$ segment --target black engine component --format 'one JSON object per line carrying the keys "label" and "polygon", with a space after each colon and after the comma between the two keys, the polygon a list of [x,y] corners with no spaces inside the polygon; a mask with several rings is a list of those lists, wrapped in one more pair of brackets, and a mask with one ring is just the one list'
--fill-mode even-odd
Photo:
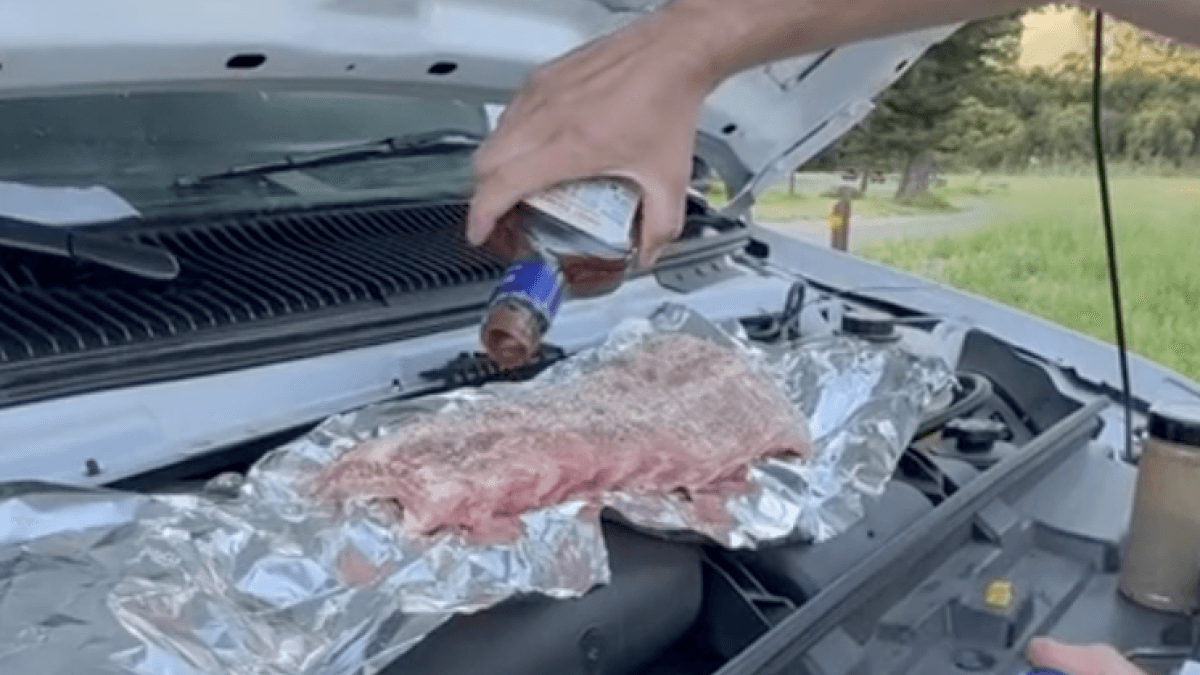
{"label": "black engine component", "polygon": [[605,530],[612,576],[609,584],[596,588],[581,598],[564,600],[535,597],[514,599],[477,614],[456,616],[382,671],[380,675],[527,675],[533,673],[553,673],[557,675],[623,675],[640,669],[684,634],[695,621],[701,607],[702,581],[700,555],[697,549],[644,536],[620,526],[606,523]]}
{"label": "black engine component", "polygon": [[797,603],[802,603],[834,580],[873,550],[886,542],[932,510],[934,506],[919,490],[902,482],[892,481],[878,500],[864,500],[865,516],[846,531],[818,545],[803,543],[773,547],[741,556],[745,566],[761,579],[766,588]]}
{"label": "black engine component", "polygon": [[800,337],[799,321],[801,312],[805,306],[808,287],[803,281],[793,282],[781,313],[742,319],[742,324],[751,340],[768,343],[792,341]]}
{"label": "black engine component", "polygon": [[1011,434],[1005,423],[994,418],[971,417],[952,420],[944,426],[942,432],[943,442],[932,451],[939,456],[963,461],[981,469],[994,465],[1006,456],[1016,451],[1016,446],[1003,440]]}
{"label": "black engine component", "polygon": [[966,418],[953,420],[946,424],[943,431],[944,437],[956,439],[956,449],[965,453],[985,452],[991,449],[994,443],[1002,439],[1007,431],[1003,423],[990,419]]}
{"label": "black engine component", "polygon": [[539,350],[527,364],[514,369],[506,370],[499,367],[485,355],[480,353],[472,354],[464,352],[442,367],[421,372],[421,377],[430,380],[440,381],[445,388],[450,389],[461,387],[477,387],[493,381],[522,381],[532,378],[553,364],[564,359],[567,355],[564,350],[554,345],[542,344]]}
{"label": "black engine component", "polygon": [[846,311],[842,317],[841,326],[842,332],[865,340],[880,342],[890,342],[899,338],[895,330],[895,323],[892,318],[884,314],[855,309]]}
{"label": "black engine component", "polygon": [[725,551],[713,548],[704,560],[704,601],[697,631],[704,644],[723,660],[727,660],[739,653],[795,609],[795,604],[788,598],[770,592],[749,570],[743,563]]}

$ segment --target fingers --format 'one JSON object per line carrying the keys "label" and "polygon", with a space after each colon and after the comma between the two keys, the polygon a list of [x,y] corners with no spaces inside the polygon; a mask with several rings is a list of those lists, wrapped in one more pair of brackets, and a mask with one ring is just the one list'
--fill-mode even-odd
{"label": "fingers", "polygon": [[[497,121],[496,128],[492,134],[477,150],[473,159],[476,176],[488,176],[516,157],[529,151],[533,148],[545,145],[546,140],[544,130],[552,127],[551,123],[537,119],[537,115],[548,102],[540,82],[545,79],[546,66],[528,76],[521,92],[510,101]],[[551,99],[555,98],[552,91]]]}
{"label": "fingers", "polygon": [[677,188],[673,182],[667,185],[658,184],[648,188],[646,182],[638,182],[642,186],[642,196],[640,230],[640,246],[638,266],[646,270],[655,263],[666,247],[678,237],[682,230],[685,201],[685,191]]}
{"label": "fingers", "polygon": [[466,237],[476,246],[495,238],[498,248],[506,248],[504,226],[496,224],[525,197],[568,181],[608,176],[630,178],[642,192],[639,223],[639,265],[651,266],[666,246],[681,234],[696,115],[707,89],[691,77],[680,77],[679,67],[688,65],[671,59],[646,59],[660,43],[655,24],[641,24],[642,28],[626,30],[582,46],[539,69],[528,78],[521,91],[506,110],[490,140],[477,150],[474,165],[475,193],[469,208]]}
{"label": "fingers", "polygon": [[497,221],[507,213],[522,199],[556,184],[585,177],[579,175],[570,160],[570,154],[552,148],[548,151],[532,150],[481,176],[469,209],[467,232],[468,240],[475,246],[485,241],[495,228]]}
{"label": "fingers", "polygon": [[524,166],[543,163],[535,161],[539,152],[543,152],[548,140],[530,129],[536,129],[520,122],[525,119],[519,115],[520,100],[516,106],[507,108],[497,129],[489,140],[477,150],[473,158],[473,170],[476,182],[475,191],[468,212],[467,237],[471,244],[478,246],[489,238],[499,219],[521,199],[541,187],[535,184],[530,188],[530,178]]}
{"label": "fingers", "polygon": [[467,238],[472,245],[478,246],[491,238],[501,217],[510,210],[520,199],[520,193],[513,185],[502,178],[494,178],[479,184],[468,209]]}
{"label": "fingers", "polygon": [[509,215],[504,215],[495,225],[491,233],[482,245],[484,249],[502,261],[514,261],[521,251],[520,233],[517,226]]}
{"label": "fingers", "polygon": [[1145,675],[1145,673],[1127,660],[1111,646],[1101,645],[1076,646],[1063,644],[1048,638],[1034,638],[1029,644],[1027,656],[1029,661],[1037,667],[1056,670],[1069,675]]}
{"label": "fingers", "polygon": [[[477,188],[469,211],[468,238],[474,246],[490,240],[498,244],[505,239],[497,224],[523,198],[559,183],[593,177],[578,168],[579,164],[568,152],[532,152],[485,176]],[[638,265],[643,268],[651,267],[666,247],[678,237],[682,229],[686,195],[686,181],[659,181],[641,180],[624,172],[602,173],[632,180],[641,190],[639,250]],[[511,246],[500,246],[506,250]]]}
{"label": "fingers", "polygon": [[507,107],[497,123],[497,127],[490,136],[475,152],[473,158],[473,168],[476,176],[484,176],[492,173],[517,156],[527,153],[533,148],[543,144],[544,138],[531,132],[537,128],[523,123],[529,116],[529,105],[524,97],[520,97]]}

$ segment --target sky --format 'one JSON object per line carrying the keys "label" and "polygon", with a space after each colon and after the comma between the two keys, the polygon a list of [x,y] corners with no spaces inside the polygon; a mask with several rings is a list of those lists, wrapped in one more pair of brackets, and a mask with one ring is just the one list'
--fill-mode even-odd
{"label": "sky", "polygon": [[1018,63],[1022,68],[1050,67],[1056,64],[1067,54],[1073,52],[1087,52],[1090,44],[1085,38],[1081,25],[1077,23],[1079,14],[1076,10],[1048,9],[1040,12],[1029,12],[1024,18],[1025,25],[1022,40],[1021,54]]}

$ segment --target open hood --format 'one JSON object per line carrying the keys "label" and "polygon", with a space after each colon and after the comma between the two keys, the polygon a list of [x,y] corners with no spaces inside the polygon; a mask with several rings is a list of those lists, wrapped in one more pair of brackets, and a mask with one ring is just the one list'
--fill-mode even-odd
{"label": "open hood", "polygon": [[[616,29],[661,4],[661,0],[254,0],[165,1],[161,0],[46,0],[0,3],[0,97],[65,92],[160,89],[221,84],[231,86],[313,85],[332,90],[410,90],[503,104],[533,68],[591,38]],[[946,26],[855,44],[746,71],[726,81],[710,97],[701,115],[698,153],[738,195],[731,206],[743,209],[767,186],[821,151],[870,113],[873,99],[905,71],[927,48],[948,36],[957,26]]]}

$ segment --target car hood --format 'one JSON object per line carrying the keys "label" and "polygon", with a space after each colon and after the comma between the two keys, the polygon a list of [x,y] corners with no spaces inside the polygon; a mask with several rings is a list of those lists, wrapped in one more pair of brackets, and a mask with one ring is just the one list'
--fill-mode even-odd
{"label": "car hood", "polygon": [[[662,0],[293,0],[206,0],[202,2],[171,0],[45,0],[35,3],[12,0],[0,4],[0,97],[63,92],[161,89],[197,86],[315,86],[353,90],[424,91],[502,105],[533,68],[598,35],[609,32],[662,4]],[[873,100],[931,45],[947,37],[957,26],[946,26],[891,36],[777,62],[733,76],[710,95],[701,114],[697,152],[723,178],[743,208],[762,189],[829,146],[870,112]]]}

